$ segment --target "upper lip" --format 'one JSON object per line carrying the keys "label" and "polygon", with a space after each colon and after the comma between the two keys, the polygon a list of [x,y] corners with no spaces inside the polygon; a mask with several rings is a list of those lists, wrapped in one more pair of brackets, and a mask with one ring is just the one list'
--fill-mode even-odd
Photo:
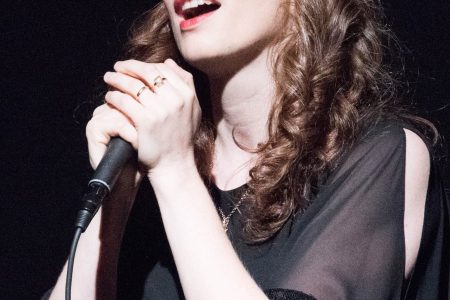
{"label": "upper lip", "polygon": [[[175,12],[180,16],[184,17],[183,14],[182,8],[185,3],[192,0],[175,0],[174,5]],[[215,0],[208,0],[211,2],[215,4],[221,5],[220,4],[220,2]]]}

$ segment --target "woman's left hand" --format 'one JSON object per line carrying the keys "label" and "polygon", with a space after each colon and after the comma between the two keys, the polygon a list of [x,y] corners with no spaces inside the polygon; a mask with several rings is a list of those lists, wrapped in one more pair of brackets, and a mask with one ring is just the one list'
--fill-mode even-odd
{"label": "woman's left hand", "polygon": [[[200,121],[201,111],[196,94],[192,75],[180,67],[172,60],[168,59],[163,63],[155,64],[132,60],[117,62],[114,66],[115,72],[107,72],[104,77],[105,82],[117,90],[106,93],[105,101],[128,117],[136,129],[137,133],[137,140],[133,145],[137,148],[139,161],[151,179],[152,174],[158,170],[167,168],[172,169],[185,166],[195,167],[193,148],[193,138]],[[159,80],[159,84],[154,83]]]}

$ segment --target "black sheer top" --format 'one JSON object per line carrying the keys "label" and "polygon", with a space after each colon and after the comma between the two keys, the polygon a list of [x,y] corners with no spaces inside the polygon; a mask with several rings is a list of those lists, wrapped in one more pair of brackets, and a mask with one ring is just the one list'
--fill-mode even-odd
{"label": "black sheer top", "polygon": [[[236,251],[250,274],[271,299],[314,299],[310,295],[318,299],[449,299],[449,207],[442,188],[436,166],[432,163],[426,203],[424,225],[419,253],[415,267],[409,278],[405,279],[404,197],[405,175],[405,154],[406,140],[403,126],[386,122],[373,127],[340,161],[332,172],[320,186],[317,194],[307,210],[291,219],[273,239],[261,245],[247,245],[241,235],[241,217],[239,213],[234,214],[229,225],[228,235]],[[125,237],[119,271],[119,299],[184,299],[183,294],[155,201],[148,201],[148,189],[142,199],[135,205]],[[241,187],[231,191],[222,191],[215,188],[211,191],[214,201],[227,215],[246,188]]]}

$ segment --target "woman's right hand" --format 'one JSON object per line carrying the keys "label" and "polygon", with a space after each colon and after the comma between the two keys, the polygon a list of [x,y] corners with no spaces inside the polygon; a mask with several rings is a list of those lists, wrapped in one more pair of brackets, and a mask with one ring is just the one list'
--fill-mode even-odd
{"label": "woman's right hand", "polygon": [[[110,105],[105,103],[94,110],[93,116],[86,126],[86,134],[88,145],[90,163],[93,169],[95,170],[103,156],[112,137],[116,137],[119,136],[128,142],[136,149],[137,147],[137,133],[135,128],[126,116]],[[137,166],[128,164],[120,177],[127,176],[133,176],[135,185],[137,185],[140,181],[142,177],[138,170]]]}
{"label": "woman's right hand", "polygon": [[[72,288],[72,299],[94,299],[99,295],[106,299],[115,299],[117,272],[117,265],[119,258],[120,248],[122,237],[136,194],[141,177],[136,163],[129,163],[124,168],[113,192],[104,202],[84,234],[81,236],[76,254]],[[86,132],[91,166],[96,169],[105,152],[111,137],[119,136],[136,147],[136,132],[134,127],[126,117],[108,104],[103,104],[94,111],[92,119],[87,123]],[[67,266],[65,266],[52,292],[50,299],[63,299],[65,291],[66,271]]]}
{"label": "woman's right hand", "polygon": [[93,116],[86,126],[86,135],[88,143],[89,157],[92,168],[95,170],[104,154],[111,137],[119,136],[131,144],[136,150],[137,134],[136,130],[128,118],[116,109],[106,103],[94,109]]}

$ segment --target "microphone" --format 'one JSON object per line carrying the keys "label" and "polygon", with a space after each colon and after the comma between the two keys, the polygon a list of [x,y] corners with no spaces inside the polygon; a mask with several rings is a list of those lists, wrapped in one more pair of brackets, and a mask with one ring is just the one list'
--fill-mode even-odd
{"label": "microphone", "polygon": [[119,176],[122,169],[134,153],[133,146],[121,138],[115,137],[117,138],[112,138],[105,153],[88,184],[88,188],[82,199],[82,206],[78,213],[75,226],[79,228],[84,232],[100,207],[104,198],[111,192]]}

